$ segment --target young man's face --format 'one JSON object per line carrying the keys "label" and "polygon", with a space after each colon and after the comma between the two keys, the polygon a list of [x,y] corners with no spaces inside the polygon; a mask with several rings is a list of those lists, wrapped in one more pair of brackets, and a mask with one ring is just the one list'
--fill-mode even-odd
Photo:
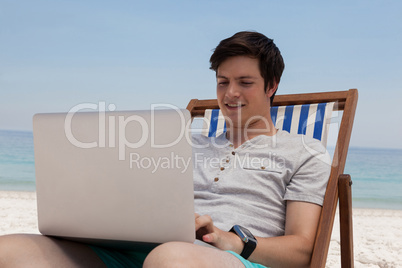
{"label": "young man's face", "polygon": [[227,59],[219,65],[217,72],[217,98],[219,106],[223,114],[226,118],[227,124],[232,124],[237,128],[267,128],[267,123],[271,121],[270,116],[270,98],[274,92],[276,87],[265,92],[264,87],[264,80],[260,73],[259,66],[259,60],[244,56],[235,56]]}

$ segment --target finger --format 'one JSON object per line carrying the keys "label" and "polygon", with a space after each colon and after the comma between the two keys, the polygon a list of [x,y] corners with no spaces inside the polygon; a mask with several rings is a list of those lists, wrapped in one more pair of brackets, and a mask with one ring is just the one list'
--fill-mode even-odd
{"label": "finger", "polygon": [[208,215],[203,215],[195,219],[196,230],[203,227],[207,228],[210,231],[212,231],[213,227],[213,223],[212,218]]}
{"label": "finger", "polygon": [[217,233],[213,232],[214,233],[210,233],[203,236],[202,239],[204,242],[211,243],[215,244],[219,242],[218,241],[219,237],[218,237]]}

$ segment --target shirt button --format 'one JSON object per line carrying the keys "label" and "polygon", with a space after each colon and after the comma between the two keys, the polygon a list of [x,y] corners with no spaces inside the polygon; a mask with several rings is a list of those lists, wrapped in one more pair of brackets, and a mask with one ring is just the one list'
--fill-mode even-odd
{"label": "shirt button", "polygon": [[221,167],[220,170],[222,171],[226,168],[223,167]]}
{"label": "shirt button", "polygon": [[232,155],[235,155],[235,153],[236,152],[232,151]]}
{"label": "shirt button", "polygon": [[229,159],[226,159],[226,163],[229,163]]}
{"label": "shirt button", "polygon": [[263,166],[260,168],[264,170],[266,168]]}
{"label": "shirt button", "polygon": [[213,179],[215,180],[213,181],[218,182],[219,180],[219,178],[217,177]]}

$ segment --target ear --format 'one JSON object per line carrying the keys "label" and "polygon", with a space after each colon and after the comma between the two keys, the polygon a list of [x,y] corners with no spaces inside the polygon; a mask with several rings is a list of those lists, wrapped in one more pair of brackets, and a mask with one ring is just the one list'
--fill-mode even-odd
{"label": "ear", "polygon": [[272,85],[268,85],[268,87],[266,93],[267,97],[270,98],[271,98],[271,97],[276,91],[278,87],[278,83],[274,82],[273,81]]}

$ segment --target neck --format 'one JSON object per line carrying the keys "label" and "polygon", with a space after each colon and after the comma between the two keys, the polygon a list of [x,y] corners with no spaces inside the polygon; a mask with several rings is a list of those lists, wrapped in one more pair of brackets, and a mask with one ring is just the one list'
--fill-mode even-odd
{"label": "neck", "polygon": [[256,125],[251,125],[250,124],[248,128],[241,127],[237,128],[233,126],[228,127],[228,130],[226,134],[227,139],[233,144],[235,148],[241,146],[245,141],[250,140],[255,137],[261,135],[272,136],[276,134],[277,132],[272,121],[270,119],[268,125],[263,128],[261,128]]}

